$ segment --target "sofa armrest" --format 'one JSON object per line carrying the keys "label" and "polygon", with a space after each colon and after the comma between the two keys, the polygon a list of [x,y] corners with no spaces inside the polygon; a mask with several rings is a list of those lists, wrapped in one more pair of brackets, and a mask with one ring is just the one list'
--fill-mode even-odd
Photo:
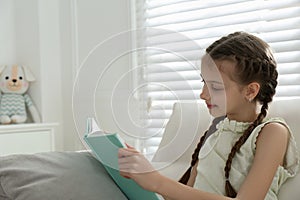
{"label": "sofa armrest", "polygon": [[166,126],[164,134],[158,149],[151,161],[156,162],[164,163],[159,166],[159,171],[163,174],[171,178],[178,180],[188,167],[193,153],[195,148],[199,141],[201,136],[208,128],[213,118],[209,114],[204,102],[179,102],[174,104],[172,114]]}
{"label": "sofa armrest", "polygon": [[106,199],[110,199],[113,197],[117,199],[127,199],[120,190],[108,174],[100,162],[87,152],[49,152],[44,153],[21,155],[13,155],[0,157],[0,199],[27,200],[34,200],[67,199],[78,200],[87,199],[91,200]]}

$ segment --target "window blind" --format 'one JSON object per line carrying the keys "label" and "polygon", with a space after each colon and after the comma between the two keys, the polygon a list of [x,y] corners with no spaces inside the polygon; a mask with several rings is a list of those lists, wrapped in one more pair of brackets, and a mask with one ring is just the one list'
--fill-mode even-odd
{"label": "window blind", "polygon": [[275,98],[300,96],[300,0],[228,0],[224,1],[216,0],[135,0],[136,27],[142,30],[137,36],[137,46],[143,49],[136,57],[138,65],[143,69],[139,75],[139,84],[144,84],[143,91],[139,92],[141,103],[140,110],[147,126],[147,134],[142,143],[146,152],[155,152],[159,143],[166,124],[171,113],[174,102],[181,101],[195,100],[199,98],[201,87],[199,72],[200,59],[206,47],[214,41],[227,34],[236,31],[245,31],[256,35],[269,43],[274,52],[274,56],[278,63],[279,81]]}

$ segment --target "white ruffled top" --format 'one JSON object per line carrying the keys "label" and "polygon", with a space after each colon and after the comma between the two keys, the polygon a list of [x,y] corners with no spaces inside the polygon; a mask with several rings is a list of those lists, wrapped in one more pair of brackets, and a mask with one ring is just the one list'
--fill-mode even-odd
{"label": "white ruffled top", "polygon": [[[203,146],[199,154],[199,164],[197,168],[198,173],[195,182],[194,187],[205,191],[223,195],[225,195],[225,179],[224,168],[229,154],[233,145],[248,127],[250,123],[239,122],[226,118],[217,124],[217,131],[209,137]],[[266,120],[261,124],[255,128],[245,143],[236,154],[233,160],[229,179],[236,191],[238,191],[249,171],[254,158],[257,138],[261,130],[267,123],[276,122],[283,124],[290,130],[290,137],[288,147],[285,158],[285,162],[284,166],[279,166],[265,200],[276,200],[278,192],[282,184],[289,178],[295,176],[299,168],[299,155],[294,137],[288,126],[284,120],[280,118],[272,118]]]}

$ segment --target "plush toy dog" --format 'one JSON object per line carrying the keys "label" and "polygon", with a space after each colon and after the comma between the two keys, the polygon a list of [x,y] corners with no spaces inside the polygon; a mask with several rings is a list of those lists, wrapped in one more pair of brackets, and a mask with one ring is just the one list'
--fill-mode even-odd
{"label": "plush toy dog", "polygon": [[0,124],[20,123],[24,123],[27,119],[27,111],[29,111],[31,115],[34,122],[40,122],[41,120],[38,113],[36,108],[33,103],[30,97],[26,92],[29,87],[29,82],[34,81],[35,79],[32,73],[27,67],[23,66],[14,65],[12,66],[4,66],[0,67],[0,88],[1,92],[0,109]]}

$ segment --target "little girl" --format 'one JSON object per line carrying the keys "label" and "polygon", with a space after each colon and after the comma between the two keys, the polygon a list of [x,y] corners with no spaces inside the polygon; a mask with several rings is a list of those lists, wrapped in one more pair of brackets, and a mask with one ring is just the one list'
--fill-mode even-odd
{"label": "little girl", "polygon": [[266,119],[268,104],[272,101],[277,83],[276,63],[269,46],[263,41],[257,37],[243,32],[237,32],[221,38],[215,42],[206,49],[206,55],[202,58],[201,73],[204,84],[200,98],[205,100],[210,113],[215,117],[226,116],[216,125],[214,133],[208,135],[208,130],[202,137],[192,157],[191,166],[178,182],[165,177],[155,170],[145,157],[133,148],[119,149],[119,166],[122,176],[135,180],[142,188],[161,194],[165,199],[214,200],[230,199],[247,200],[276,200],[278,192],[282,184],[289,178],[296,175],[299,165],[299,159],[294,139],[288,127],[283,119],[277,118]]}

